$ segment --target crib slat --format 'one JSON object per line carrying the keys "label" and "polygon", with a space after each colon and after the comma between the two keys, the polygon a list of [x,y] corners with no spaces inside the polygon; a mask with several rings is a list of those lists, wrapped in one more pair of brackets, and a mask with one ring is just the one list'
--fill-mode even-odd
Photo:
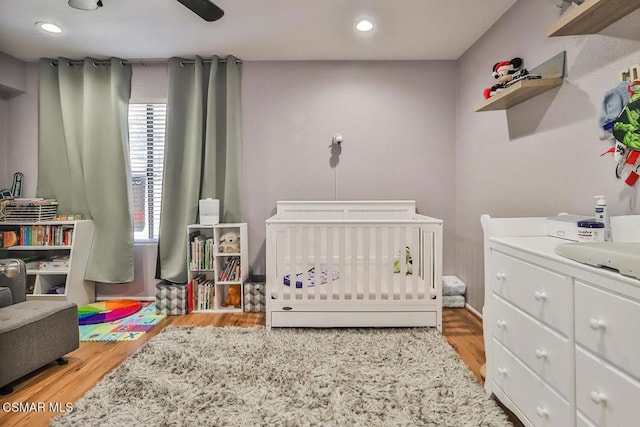
{"label": "crib slat", "polygon": [[424,267],[425,293],[425,298],[430,300],[430,293],[432,290],[436,292],[436,286],[442,285],[434,282],[433,262],[435,254],[433,249],[434,243],[434,236],[433,232],[425,232],[423,235],[423,260],[422,264]]}
{"label": "crib slat", "polygon": [[301,277],[302,287],[301,289],[302,293],[302,299],[307,300],[308,298],[309,286],[311,286],[311,281],[309,277],[308,269],[309,257],[309,226],[300,226],[301,241],[301,245],[300,249],[301,253],[301,260],[302,268],[296,270],[301,273],[302,273]]}
{"label": "crib slat", "polygon": [[287,231],[288,233],[289,249],[288,253],[289,253],[289,288],[283,297],[286,299],[291,299],[295,289],[297,279],[296,275],[297,253],[297,247],[296,243],[297,237],[297,227],[288,227]]}
{"label": "crib slat", "polygon": [[406,262],[406,256],[405,247],[408,241],[407,231],[407,227],[401,227],[400,230],[401,241],[403,245],[401,246],[400,255],[400,300],[406,300],[407,277]]}
{"label": "crib slat", "polygon": [[346,258],[346,226],[339,226],[339,247],[338,251],[339,265],[340,278],[339,285],[339,292],[338,299],[341,300],[345,299],[344,284],[347,279],[345,258]]}
{"label": "crib slat", "polygon": [[381,282],[383,277],[382,264],[382,228],[378,226],[375,228],[376,234],[375,240],[376,240],[375,252],[376,256],[375,271],[375,295],[374,299],[379,301],[381,296]]}
{"label": "crib slat", "polygon": [[419,237],[420,228],[414,225],[411,229],[411,239],[410,248],[412,260],[412,300],[414,301],[418,299],[418,295],[421,287],[421,283],[419,275],[418,266],[418,258],[420,249],[420,245],[417,241],[416,237]]}
{"label": "crib slat", "polygon": [[349,230],[351,235],[351,257],[350,261],[351,269],[351,275],[350,279],[348,283],[348,290],[347,290],[349,298],[346,299],[352,299],[356,296],[358,284],[358,276],[357,272],[358,264],[358,228],[354,226],[350,226]]}
{"label": "crib slat", "polygon": [[323,280],[322,277],[322,271],[321,256],[322,252],[321,247],[321,234],[326,232],[326,227],[313,227],[314,252],[313,257],[315,272],[315,279],[314,296],[316,300],[320,298],[320,294],[321,286],[322,286],[329,291],[331,284],[331,276],[329,275],[328,266],[327,269],[327,281],[325,285],[322,285]]}
{"label": "crib slat", "polygon": [[358,278],[357,282],[363,290],[363,300],[369,300],[370,268],[370,228],[366,226],[362,228],[363,234],[363,258],[364,256],[363,265],[362,276]]}
{"label": "crib slat", "polygon": [[388,229],[388,242],[387,244],[388,256],[390,267],[391,268],[387,267],[385,272],[387,287],[387,294],[384,298],[388,299],[392,299],[395,291],[395,260],[397,244],[396,241],[397,232],[397,227],[391,225]]}
{"label": "crib slat", "polygon": [[[334,252],[333,243],[334,227],[324,227],[323,229],[326,234],[327,256],[327,266],[328,274],[332,281],[331,286],[327,288],[327,299],[332,299],[333,290],[335,289],[333,282],[334,272],[335,266],[333,256],[333,250]],[[316,290],[316,298],[318,298],[318,293]]]}

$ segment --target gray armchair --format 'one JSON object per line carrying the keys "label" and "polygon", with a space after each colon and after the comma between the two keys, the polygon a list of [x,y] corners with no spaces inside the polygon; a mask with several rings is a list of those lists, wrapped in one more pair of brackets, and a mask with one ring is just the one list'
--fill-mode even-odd
{"label": "gray armchair", "polygon": [[40,299],[26,300],[26,266],[22,260],[0,259],[0,394],[7,394],[12,392],[11,384],[22,377],[54,361],[64,365],[68,362],[62,356],[79,347],[79,337],[77,305],[63,299],[58,300]]}
{"label": "gray armchair", "polygon": [[[0,261],[0,271],[4,270],[0,275],[0,308],[6,307],[10,305],[26,301],[26,267],[24,261],[17,259],[4,259]],[[16,264],[18,271],[15,271]]]}

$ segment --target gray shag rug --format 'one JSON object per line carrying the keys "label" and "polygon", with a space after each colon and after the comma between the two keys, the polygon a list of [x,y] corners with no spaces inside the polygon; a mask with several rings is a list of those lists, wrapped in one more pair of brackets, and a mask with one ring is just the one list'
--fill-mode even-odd
{"label": "gray shag rug", "polygon": [[167,327],[98,384],[77,402],[73,412],[59,416],[50,422],[52,426],[84,425],[117,426],[297,426],[306,425],[341,426],[511,426],[504,413],[487,395],[455,351],[436,330],[424,328],[400,329],[278,329],[226,327]]}

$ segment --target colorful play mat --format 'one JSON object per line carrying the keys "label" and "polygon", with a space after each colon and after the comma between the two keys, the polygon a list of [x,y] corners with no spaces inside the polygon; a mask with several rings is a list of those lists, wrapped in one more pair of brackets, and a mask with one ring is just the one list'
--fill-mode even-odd
{"label": "colorful play mat", "polygon": [[162,320],[167,316],[160,314],[156,314],[155,302],[148,301],[142,303],[142,308],[133,314],[116,320],[108,321],[104,323],[79,325],[80,341],[86,342],[101,341],[132,341],[140,338]]}
{"label": "colorful play mat", "polygon": [[107,301],[102,301],[78,307],[79,325],[85,325],[109,322],[129,316],[137,312],[141,309],[142,305],[141,301],[129,300],[111,300]]}

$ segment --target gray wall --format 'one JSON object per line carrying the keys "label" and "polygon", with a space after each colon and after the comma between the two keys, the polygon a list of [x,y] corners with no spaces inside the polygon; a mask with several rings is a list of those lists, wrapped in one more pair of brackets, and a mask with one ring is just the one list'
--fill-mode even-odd
{"label": "gray wall", "polygon": [[34,173],[37,169],[37,159],[35,155],[37,151],[37,67],[33,64],[28,64],[0,52],[0,188],[11,188],[13,174],[19,171],[25,174],[25,179],[22,196],[31,197],[35,196],[35,177]]}
{"label": "gray wall", "polygon": [[[454,201],[455,159],[455,93],[457,85],[454,62],[413,61],[401,62],[245,62],[243,69],[243,144],[245,200],[250,242],[249,253],[255,274],[264,274],[265,219],[273,215],[277,200],[333,200],[336,195],[339,200],[396,199],[415,199],[421,213],[443,219],[445,224],[445,271],[451,272],[453,268]],[[332,169],[330,147],[332,133],[340,132],[344,137],[337,167]]]}
{"label": "gray wall", "polygon": [[[631,214],[630,202],[635,204],[637,189],[625,189],[624,183],[614,177],[613,162],[610,157],[599,157],[610,146],[598,139],[601,134],[598,123],[603,93],[617,84],[619,70],[640,62],[640,10],[595,35],[547,38],[546,31],[558,18],[555,0],[520,0],[470,49],[457,61],[459,88],[456,101],[456,267],[456,274],[469,286],[468,303],[478,310],[482,308],[484,297],[482,238],[479,216],[485,212],[495,217],[548,216],[562,212],[593,214],[594,194],[606,194],[611,215]],[[482,101],[482,90],[495,82],[490,74],[493,63],[517,56],[522,56],[528,69],[538,65],[563,50],[567,51],[567,76],[563,85],[505,111],[473,113],[474,106]]]}

